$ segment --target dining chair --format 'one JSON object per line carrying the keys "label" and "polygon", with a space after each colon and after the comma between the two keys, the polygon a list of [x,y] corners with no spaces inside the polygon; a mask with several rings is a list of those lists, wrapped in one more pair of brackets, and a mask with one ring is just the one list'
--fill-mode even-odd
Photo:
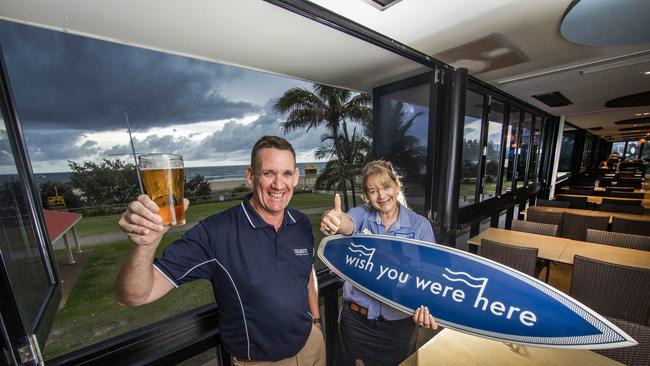
{"label": "dining chair", "polygon": [[527,221],[547,224],[558,225],[558,231],[557,235],[562,235],[562,224],[563,220],[564,212],[549,212],[545,211],[541,208],[533,206],[528,208],[526,217]]}
{"label": "dining chair", "polygon": [[538,252],[538,248],[527,248],[505,244],[486,239],[481,239],[480,256],[490,259],[531,276],[535,276],[536,267],[536,263]]}
{"label": "dining chair", "polygon": [[570,204],[570,202],[566,201],[556,200],[552,200],[540,199],[538,198],[536,202],[536,206],[551,207],[555,207],[568,208]]}
{"label": "dining chair", "polygon": [[[513,220],[511,230],[549,236],[558,236],[558,225],[541,223],[529,221]],[[539,274],[543,268],[546,268],[545,280],[548,284],[550,273],[551,261],[549,260],[537,258],[535,273]]]}
{"label": "dining chair", "polygon": [[586,241],[594,243],[603,244],[627,248],[641,250],[650,251],[650,236],[638,235],[621,233],[590,229],[587,229]]}
{"label": "dining chair", "polygon": [[643,200],[639,199],[627,199],[623,200],[621,199],[617,199],[603,198],[601,203],[604,204],[622,205],[633,206],[641,206]]}
{"label": "dining chair", "polygon": [[609,216],[588,216],[569,213],[565,213],[564,215],[562,227],[562,237],[568,238],[570,239],[584,241],[586,238],[587,229],[607,230],[609,220]]}
{"label": "dining chair", "polygon": [[611,197],[629,198],[636,199],[643,199],[644,197],[644,193],[635,193],[637,192],[622,191],[614,190],[609,193],[610,198]]}
{"label": "dining chair", "polygon": [[614,216],[612,222],[612,230],[610,231],[621,233],[631,234],[638,235],[650,236],[650,222],[646,221],[635,220],[622,218],[620,217]]}
{"label": "dining chair", "polygon": [[650,365],[650,327],[648,326],[610,317],[605,317],[638,342],[638,345],[629,347],[601,350],[596,350],[597,353],[626,365],[631,366],[646,366]]}
{"label": "dining chair", "polygon": [[641,205],[636,206],[621,204],[606,203],[602,203],[598,208],[599,211],[608,212],[628,213],[631,214],[643,214],[644,209]]}
{"label": "dining chair", "polygon": [[558,236],[558,224],[550,224],[531,221],[525,221],[514,219],[511,226],[511,230],[516,231],[525,232],[542,235],[553,236]]}
{"label": "dining chair", "polygon": [[572,188],[566,191],[562,191],[563,194],[582,195],[588,196],[593,194],[593,189],[589,188],[590,189]]}
{"label": "dining chair", "polygon": [[604,316],[609,316],[639,324],[647,324],[650,313],[650,269],[639,268],[615,264],[576,255],[574,259],[570,291],[572,297],[588,306],[595,311]]}
{"label": "dining chair", "polygon": [[610,187],[606,187],[605,189],[607,192],[618,191],[632,192],[634,191],[634,187],[622,187],[612,186]]}
{"label": "dining chair", "polygon": [[570,203],[569,207],[571,208],[580,209],[587,209],[588,205],[588,198],[586,197],[574,197],[558,195],[556,199],[564,201],[569,201]]}

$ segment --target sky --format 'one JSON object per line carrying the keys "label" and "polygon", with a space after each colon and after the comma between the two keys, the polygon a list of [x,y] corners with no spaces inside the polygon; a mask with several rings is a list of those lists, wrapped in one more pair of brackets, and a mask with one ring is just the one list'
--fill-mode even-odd
{"label": "sky", "polygon": [[[124,111],[128,112],[137,154],[153,152],[181,153],[187,166],[208,166],[248,164],[250,157],[250,148],[259,137],[270,134],[284,136],[295,148],[298,162],[317,161],[312,155],[326,129],[292,131],[283,135],[279,124],[287,117],[273,112],[273,101],[290,88],[297,87],[311,89],[311,83],[230,66],[191,59],[8,22],[0,20],[0,38],[16,107],[23,130],[34,173],[69,171],[68,160],[79,162],[86,160],[96,161],[119,158],[131,161],[130,148]],[[10,155],[0,153],[0,166],[13,165]],[[6,130],[0,131],[0,150],[6,152],[2,145],[7,145]]]}

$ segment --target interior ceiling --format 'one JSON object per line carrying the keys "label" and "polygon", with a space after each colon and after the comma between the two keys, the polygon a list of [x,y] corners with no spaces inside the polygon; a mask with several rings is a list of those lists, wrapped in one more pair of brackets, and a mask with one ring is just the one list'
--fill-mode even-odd
{"label": "interior ceiling", "polygon": [[[636,118],[650,111],[650,106],[622,108],[605,108],[607,100],[650,90],[650,76],[642,73],[650,70],[650,42],[604,47],[580,45],[565,40],[560,33],[560,23],[571,0],[459,0],[442,2],[426,0],[403,0],[381,12],[366,0],[313,0],[317,4],[455,67],[467,67],[472,75],[554,115],[565,115],[568,121],[582,128],[604,127],[592,133],[616,139],[621,135],[613,121]],[[254,69],[366,92],[377,86],[426,71],[424,66],[261,0],[195,0],[188,2],[165,0],[99,0],[95,1],[77,0],[0,0],[0,18],[131,45]],[[569,106],[550,108],[530,96],[559,90],[574,103]],[[650,14],[650,0],[630,0],[614,4],[633,3],[641,14]],[[599,72],[601,66],[617,68]]]}

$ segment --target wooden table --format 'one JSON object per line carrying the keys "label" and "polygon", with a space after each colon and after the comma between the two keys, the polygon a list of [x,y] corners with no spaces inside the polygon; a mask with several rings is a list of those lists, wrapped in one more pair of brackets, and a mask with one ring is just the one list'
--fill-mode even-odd
{"label": "wooden table", "polygon": [[650,251],[645,251],[592,243],[543,235],[520,232],[497,228],[489,228],[478,235],[469,239],[468,243],[472,245],[480,245],[481,239],[487,239],[511,245],[538,249],[538,257],[541,258],[568,264],[573,264],[574,256],[578,255],[617,264],[650,269]]}
{"label": "wooden table", "polygon": [[500,342],[478,337],[447,329],[443,329],[434,337],[417,351],[399,365],[404,366],[419,366],[448,365],[455,366],[478,365],[516,366],[525,365],[570,365],[574,366],[589,365],[597,366],[612,365],[623,365],[615,361],[594,352],[586,350],[573,350],[546,348],[517,345],[507,345]]}
{"label": "wooden table", "polygon": [[[593,196],[589,195],[583,195],[563,194],[558,194],[558,196],[577,197],[587,197],[588,202],[597,204],[601,204],[602,203],[602,199],[605,198],[613,200],[640,200],[638,199],[631,198],[613,197]],[[641,206],[644,208],[649,208],[650,210],[650,199],[640,199],[641,201]]]}
{"label": "wooden table", "polygon": [[608,245],[572,240],[569,241],[563,253],[559,257],[558,262],[573,264],[574,256],[578,255],[611,263],[641,268],[650,269],[650,251],[645,251],[625,248]]}
{"label": "wooden table", "polygon": [[554,261],[558,260],[568,244],[569,239],[509,230],[498,228],[488,228],[488,229],[469,239],[468,244],[481,246],[481,239],[487,239],[506,244],[538,249],[538,257]]}
{"label": "wooden table", "polygon": [[[650,222],[650,215],[646,215],[601,211],[557,207],[545,206],[534,206],[538,210],[544,212],[565,212],[580,215],[588,216],[605,217],[609,217],[609,223],[612,223],[613,217],[617,217],[632,220],[641,221],[645,221]],[[526,217],[528,209],[521,212]]]}

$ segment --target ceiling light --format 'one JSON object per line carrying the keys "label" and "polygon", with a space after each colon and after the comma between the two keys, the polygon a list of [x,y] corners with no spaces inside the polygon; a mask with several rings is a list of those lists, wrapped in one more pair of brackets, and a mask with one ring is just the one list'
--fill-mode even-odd
{"label": "ceiling light", "polygon": [[622,68],[636,65],[645,63],[650,61],[649,57],[638,57],[636,58],[632,58],[627,60],[623,60],[619,61],[609,62],[591,67],[586,67],[578,72],[583,75],[606,71],[614,69]]}
{"label": "ceiling light", "polygon": [[369,3],[378,9],[382,11],[394,5],[400,1],[402,0],[365,0]]}
{"label": "ceiling light", "polygon": [[643,74],[648,75],[650,75],[650,71],[647,71],[643,72]]}
{"label": "ceiling light", "polygon": [[645,115],[650,115],[650,112],[645,112],[641,115],[647,116]]}
{"label": "ceiling light", "polygon": [[523,75],[497,81],[497,84],[505,84],[532,79],[544,76],[552,75],[564,72],[582,69],[579,73],[584,74],[583,71],[587,71],[586,73],[601,71],[608,69],[629,66],[643,63],[650,62],[650,49],[641,51],[596,61],[575,65],[566,66],[531,74]]}

